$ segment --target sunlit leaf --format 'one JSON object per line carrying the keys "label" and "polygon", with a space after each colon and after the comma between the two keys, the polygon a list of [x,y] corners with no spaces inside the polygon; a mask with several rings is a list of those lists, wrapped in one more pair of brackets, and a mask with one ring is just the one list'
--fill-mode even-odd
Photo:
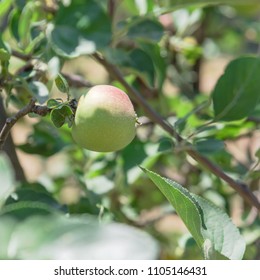
{"label": "sunlit leaf", "polygon": [[49,99],[47,102],[47,107],[51,109],[55,108],[56,107],[61,106],[62,103],[59,101],[55,99]]}
{"label": "sunlit leaf", "polygon": [[[4,240],[8,242],[8,252],[1,252],[4,258],[13,259],[82,259],[86,260],[109,259],[156,259],[158,254],[158,249],[157,244],[151,236],[144,232],[126,225],[114,223],[108,224],[99,224],[97,220],[87,216],[83,217],[73,217],[67,218],[57,215],[50,216],[34,216],[20,223],[18,223],[14,229],[10,220],[0,221],[0,228],[8,224],[8,232],[11,233],[11,237],[8,241],[7,235]],[[2,246],[2,240],[0,240],[0,249]]]}
{"label": "sunlit leaf", "polygon": [[20,40],[21,46],[24,48],[26,48],[29,44],[31,40],[30,31],[31,25],[31,21],[33,16],[34,10],[34,3],[30,2],[29,1],[23,9],[21,14],[19,18],[18,32]]}
{"label": "sunlit leaf", "polygon": [[29,84],[29,87],[32,92],[32,95],[36,98],[39,103],[41,104],[45,103],[48,99],[49,95],[49,91],[47,87],[41,82],[37,81],[34,81]]}
{"label": "sunlit leaf", "polygon": [[7,50],[6,50],[2,48],[0,50],[0,61],[3,61],[4,62],[9,60],[10,59],[10,55]]}
{"label": "sunlit leaf", "polygon": [[15,188],[15,182],[14,173],[12,169],[11,164],[5,153],[2,152],[0,155],[0,176],[1,180],[0,195],[0,209],[1,207],[5,201],[14,190]]}
{"label": "sunlit leaf", "polygon": [[250,4],[259,4],[259,0],[247,0],[249,1],[241,0],[192,0],[160,0],[156,2],[158,2],[158,6],[161,8],[156,11],[159,13],[165,13],[169,12],[192,5],[206,5],[204,6],[211,5],[217,5],[221,4],[232,5],[236,5],[243,4],[241,5]]}
{"label": "sunlit leaf", "polygon": [[0,17],[2,17],[8,10],[12,4],[12,0],[2,0],[0,3]]}
{"label": "sunlit leaf", "polygon": [[245,242],[239,232],[225,212],[208,201],[190,192],[177,183],[169,179],[163,177],[153,172],[143,168],[144,171],[166,197],[175,209],[177,213],[183,221],[196,241],[198,245],[203,251],[205,258],[213,259],[223,258],[220,256],[224,256],[230,259],[242,259],[245,249]]}
{"label": "sunlit leaf", "polygon": [[68,94],[69,92],[69,86],[65,78],[59,73],[55,79],[55,83],[57,87],[61,92],[66,93]]}

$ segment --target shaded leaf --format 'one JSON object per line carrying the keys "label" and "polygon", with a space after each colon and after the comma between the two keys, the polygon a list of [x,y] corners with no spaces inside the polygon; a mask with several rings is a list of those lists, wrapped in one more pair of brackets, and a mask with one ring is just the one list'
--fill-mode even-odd
{"label": "shaded leaf", "polygon": [[161,55],[161,50],[158,44],[151,43],[147,42],[140,42],[139,44],[141,48],[145,53],[149,55],[152,60],[156,73],[156,75],[155,75],[157,79],[158,87],[160,89],[162,88],[164,81],[166,77],[166,63],[164,59]]}
{"label": "shaded leaf", "polygon": [[146,52],[141,49],[137,48],[129,52],[121,49],[117,49],[107,48],[104,52],[105,57],[112,63],[119,66],[123,67],[129,70],[130,73],[142,77],[142,79],[151,86],[154,86],[155,72],[153,62],[151,58]]}
{"label": "shaded leaf", "polygon": [[142,76],[145,76],[146,79],[151,86],[154,86],[155,72],[154,68],[153,63],[149,55],[145,54],[147,53],[140,49],[134,49],[129,55],[129,57],[131,61],[131,67],[136,71]]}
{"label": "shaded leaf", "polygon": [[66,122],[66,119],[73,115],[73,112],[71,108],[67,105],[63,105],[62,107],[54,109],[51,112],[51,119],[54,125],[59,128],[60,127]]}
{"label": "shaded leaf", "polygon": [[217,153],[225,148],[225,145],[223,141],[212,138],[209,138],[205,139],[198,139],[194,144],[194,148],[199,152],[203,154],[212,154]]}
{"label": "shaded leaf", "polygon": [[215,120],[232,121],[241,119],[249,116],[256,106],[260,101],[260,93],[259,95],[260,81],[259,77],[260,69],[260,59],[255,57],[243,57],[232,61],[227,67],[224,74],[220,78],[217,83],[214,89],[212,94],[214,110]]}
{"label": "shaded leaf", "polygon": [[19,202],[18,202],[6,205],[3,207],[0,213],[1,218],[6,216],[10,217],[15,218],[20,221],[25,219],[33,215],[41,215],[46,216],[44,215],[49,215],[55,212],[53,208],[46,204],[41,202],[35,201],[21,201]]}
{"label": "shaded leaf", "polygon": [[126,51],[122,49],[116,48],[106,48],[103,52],[104,55],[109,62],[123,67],[130,67],[131,63],[131,60],[129,56],[129,52]]}
{"label": "shaded leaf", "polygon": [[154,19],[144,18],[139,18],[138,20],[133,22],[129,27],[127,34],[128,37],[135,40],[139,40],[144,41],[158,43],[162,37],[164,31],[162,26],[158,21]]}
{"label": "shaded leaf", "polygon": [[260,147],[255,153],[255,155],[258,159],[259,161],[260,159]]}
{"label": "shaded leaf", "polygon": [[51,213],[60,211],[65,213],[66,208],[58,203],[46,190],[46,189],[39,184],[35,183],[28,186],[24,185],[19,189],[15,193],[12,197],[9,197],[6,201],[5,205],[0,213],[1,216],[5,215],[11,216],[16,219],[20,220],[24,219],[33,215],[47,215]]}
{"label": "shaded leaf", "polygon": [[110,20],[100,5],[96,2],[91,0],[87,1],[80,0],[70,1],[70,4],[66,6],[61,5],[55,17],[54,24],[53,26],[49,26],[49,30],[48,32],[50,41],[53,48],[59,55],[71,57],[76,57],[85,54],[90,54],[101,48],[105,47],[110,43],[111,37],[111,25]]}
{"label": "shaded leaf", "polygon": [[[157,161],[161,154],[165,152],[165,148],[164,150],[161,141],[155,144],[151,143],[144,143],[135,139],[131,144],[126,147],[121,153],[122,158],[123,162],[123,168],[128,184],[132,184],[142,175],[142,170],[137,166],[140,165],[146,168],[151,168]],[[166,141],[163,138],[162,141]]]}
{"label": "shaded leaf", "polygon": [[52,124],[42,121],[33,126],[33,133],[29,135],[29,136],[26,143],[18,146],[18,148],[27,153],[32,154],[36,154],[48,157],[53,155],[58,152],[66,146],[66,144],[62,139],[55,128],[54,128]]}
{"label": "shaded leaf", "polygon": [[21,12],[17,9],[15,9],[10,13],[9,20],[9,29],[14,38],[18,41],[20,40],[19,29],[18,30],[20,16]]}

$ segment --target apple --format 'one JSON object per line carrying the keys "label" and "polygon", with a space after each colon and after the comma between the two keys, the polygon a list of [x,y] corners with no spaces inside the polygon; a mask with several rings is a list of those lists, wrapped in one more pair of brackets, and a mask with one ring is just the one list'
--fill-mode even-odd
{"label": "apple", "polygon": [[74,140],[80,147],[99,152],[111,152],[119,150],[128,145],[133,139],[136,133],[136,114],[132,103],[127,94],[118,88],[108,85],[98,85],[93,87],[85,94],[80,97],[75,115],[74,122],[72,126],[72,136]]}

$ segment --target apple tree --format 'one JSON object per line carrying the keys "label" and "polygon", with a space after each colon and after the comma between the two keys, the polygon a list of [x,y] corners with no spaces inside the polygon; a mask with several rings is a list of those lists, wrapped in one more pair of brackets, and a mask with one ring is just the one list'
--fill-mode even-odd
{"label": "apple tree", "polygon": [[[139,0],[86,0],[1,0],[0,5],[0,250],[0,259],[257,259],[260,255],[260,238],[259,221],[260,173],[259,169],[260,153],[259,129],[260,117],[260,57],[259,0],[230,0],[226,1],[206,0],[161,1]],[[40,172],[33,174],[34,166],[40,162]],[[27,135],[21,142],[21,135]]]}

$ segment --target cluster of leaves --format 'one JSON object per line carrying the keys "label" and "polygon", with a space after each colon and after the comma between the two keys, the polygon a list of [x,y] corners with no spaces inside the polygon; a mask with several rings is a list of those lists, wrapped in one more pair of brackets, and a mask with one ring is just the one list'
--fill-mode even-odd
{"label": "cluster of leaves", "polygon": [[[3,153],[0,158],[0,173],[4,188],[0,188],[0,258],[116,258],[142,258],[147,259],[158,258],[161,252],[161,258],[217,258],[241,259],[245,253],[246,242],[224,211],[231,208],[231,200],[237,195],[211,174],[203,171],[183,153],[187,147],[180,144],[159,127],[144,120],[135,140],[121,152],[106,154],[100,154],[78,149],[72,142],[69,128],[73,121],[73,109],[71,96],[77,97],[81,92],[68,83],[62,74],[64,66],[78,57],[100,55],[111,65],[116,65],[128,83],[139,91],[151,106],[161,113],[183,138],[188,140],[195,151],[208,157],[225,171],[240,179],[245,179],[253,187],[260,180],[260,175],[256,168],[249,169],[255,161],[250,158],[247,168],[235,160],[225,147],[225,141],[235,139],[241,135],[253,133],[258,126],[260,115],[259,77],[260,69],[260,58],[252,53],[233,59],[217,82],[210,97],[200,92],[196,75],[203,57],[235,50],[225,48],[232,38],[234,47],[242,42],[235,27],[223,25],[228,31],[222,36],[216,33],[216,21],[227,23],[239,20],[239,7],[207,7],[208,4],[219,4],[216,0],[180,1],[122,1],[115,6],[115,1],[76,0],[72,1],[39,1],[5,0],[0,2],[0,58],[1,62],[0,85],[6,91],[2,95],[8,108],[10,103],[21,109],[33,96],[41,104],[45,104],[51,111],[50,117],[42,118],[34,125],[27,142],[19,147],[25,153],[40,155],[46,159],[62,154],[66,159],[60,171],[53,174],[46,172],[35,182],[16,183],[9,161]],[[158,228],[158,213],[150,222],[148,213],[157,208],[163,218],[177,213],[184,222],[193,238],[182,233],[161,234]],[[251,34],[249,42],[255,48],[260,37],[260,31],[253,14],[259,4],[257,0],[251,0],[246,2],[253,5],[253,9],[241,25]],[[248,259],[257,253],[254,245],[260,237],[259,220],[255,219],[251,225],[241,229],[246,238]],[[156,173],[178,178],[189,190]],[[53,97],[54,83],[60,94],[66,94],[66,100]],[[109,83],[124,89],[123,85],[114,77],[110,77]],[[191,240],[195,240],[203,254],[199,255]],[[139,117],[144,114],[143,108],[135,104]],[[167,84],[174,85],[178,92],[167,88]],[[173,208],[169,209],[164,196],[168,199]],[[247,44],[240,51],[248,52]],[[230,0],[229,4],[244,3]],[[260,160],[259,150],[254,154]],[[161,195],[151,181],[160,189]],[[244,215],[249,213],[246,207]],[[158,172],[151,172],[151,167]],[[144,230],[136,230],[136,226]]]}

